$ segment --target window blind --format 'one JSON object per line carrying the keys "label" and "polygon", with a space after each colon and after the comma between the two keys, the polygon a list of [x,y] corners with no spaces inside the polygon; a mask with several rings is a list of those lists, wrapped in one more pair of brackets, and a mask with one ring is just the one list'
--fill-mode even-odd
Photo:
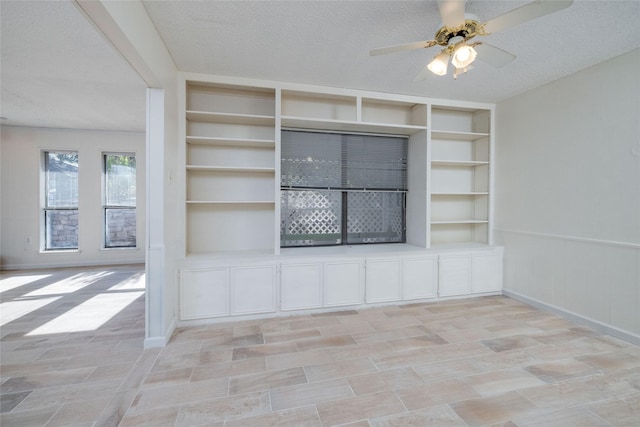
{"label": "window blind", "polygon": [[281,142],[281,188],[286,189],[338,189],[359,191],[407,191],[407,161],[408,141],[407,137],[353,134],[346,134],[283,130]]}
{"label": "window blind", "polygon": [[357,134],[347,134],[291,130],[283,130],[281,136],[281,246],[303,246],[382,243],[399,243],[405,241],[405,202],[407,187],[407,162],[408,138],[403,137]]}

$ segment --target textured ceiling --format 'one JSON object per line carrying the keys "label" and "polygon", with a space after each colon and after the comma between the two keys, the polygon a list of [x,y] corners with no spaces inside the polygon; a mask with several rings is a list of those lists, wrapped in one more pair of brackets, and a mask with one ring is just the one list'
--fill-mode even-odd
{"label": "textured ceiling", "polygon": [[[413,82],[414,78],[440,49],[436,47],[373,57],[368,55],[371,49],[433,38],[441,20],[436,1],[293,1],[263,2],[259,1],[219,2],[144,1],[145,6],[180,69],[204,73],[251,77],[444,98],[495,102],[585,68],[640,46],[640,31],[637,23],[640,13],[640,1],[576,1],[567,9],[483,38],[487,42],[516,54],[518,59],[499,70],[479,61],[468,74],[454,81],[451,75],[443,77],[431,76],[426,81]],[[530,1],[467,1],[466,10],[484,22]]]}
{"label": "textured ceiling", "polygon": [[70,1],[14,1],[0,0],[1,78],[1,108],[2,124],[25,126],[109,130],[130,130],[145,131],[146,86],[143,81],[127,63]]}
{"label": "textured ceiling", "polygon": [[[144,5],[180,70],[212,74],[227,75],[455,99],[496,102],[640,47],[640,1],[609,1],[577,0],[567,9],[484,38],[489,43],[516,54],[518,59],[499,70],[479,61],[469,73],[458,78],[430,76],[426,81],[413,82],[414,77],[437,52],[437,48],[415,50],[374,57],[368,56],[371,49],[432,38],[440,23],[437,3],[432,1],[171,1],[143,0]],[[31,126],[128,130],[144,130],[145,85],[124,60],[69,1],[48,2],[1,0],[0,5],[1,27],[2,116],[8,118],[1,123]],[[469,0],[465,9],[485,21],[524,4],[529,1],[483,1]]]}

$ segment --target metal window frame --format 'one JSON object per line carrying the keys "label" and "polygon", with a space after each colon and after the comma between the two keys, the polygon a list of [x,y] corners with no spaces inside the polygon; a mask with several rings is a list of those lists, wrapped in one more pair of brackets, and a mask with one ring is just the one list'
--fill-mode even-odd
{"label": "metal window frame", "polygon": [[[341,184],[339,187],[333,186],[322,187],[318,186],[305,186],[281,185],[281,191],[293,191],[297,190],[302,191],[331,191],[340,192],[341,196],[341,206],[340,221],[341,229],[339,240],[332,237],[318,240],[337,241],[333,243],[306,245],[287,245],[283,243],[291,240],[292,235],[285,234],[282,229],[283,224],[281,219],[281,231],[280,229],[281,240],[280,244],[282,248],[293,247],[322,246],[362,245],[373,244],[406,243],[406,193],[409,191],[405,188],[359,188],[349,187],[347,181],[347,176],[348,170],[345,166],[346,159],[341,159]],[[348,230],[349,210],[348,194],[355,192],[383,192],[402,193],[401,237],[399,242],[354,242],[350,239]],[[408,137],[404,135],[375,134],[351,132],[327,132],[311,130],[286,128],[281,131],[292,131],[310,133],[326,133],[344,135],[351,135],[375,137],[396,138],[401,138],[405,140],[404,143],[408,145]],[[342,152],[346,151],[344,145],[348,143],[343,138],[341,142],[342,146]],[[405,177],[408,171],[405,168]],[[408,148],[405,145],[405,152]]]}
{"label": "metal window frame", "polygon": [[108,240],[107,231],[108,233],[107,221],[107,211],[110,209],[133,210],[137,213],[137,191],[136,194],[136,202],[135,206],[123,205],[115,205],[107,204],[107,156],[125,156],[134,157],[136,160],[136,181],[137,179],[137,152],[102,152],[102,230],[102,249],[115,249],[138,248],[138,231],[137,220],[136,223],[136,234],[135,243],[132,245],[107,245]]}

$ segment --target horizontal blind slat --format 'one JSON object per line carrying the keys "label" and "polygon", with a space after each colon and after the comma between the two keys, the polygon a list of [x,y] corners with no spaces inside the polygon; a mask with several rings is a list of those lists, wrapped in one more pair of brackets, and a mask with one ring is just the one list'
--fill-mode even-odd
{"label": "horizontal blind slat", "polygon": [[407,190],[407,163],[408,139],[404,137],[372,135],[344,134],[282,130],[281,186],[286,187],[336,188],[349,188],[358,189],[373,188],[385,190]]}

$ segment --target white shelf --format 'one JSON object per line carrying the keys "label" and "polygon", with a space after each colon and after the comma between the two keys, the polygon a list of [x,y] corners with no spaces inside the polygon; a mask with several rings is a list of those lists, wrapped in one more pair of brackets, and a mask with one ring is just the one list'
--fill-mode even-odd
{"label": "white shelf", "polygon": [[264,115],[244,114],[213,112],[187,110],[186,113],[186,117],[189,121],[213,123],[248,125],[258,125],[275,126],[275,116]]}
{"label": "white shelf", "polygon": [[487,195],[490,193],[486,192],[431,192],[432,196],[478,196]]}
{"label": "white shelf", "polygon": [[218,146],[242,147],[255,148],[275,148],[275,140],[261,139],[237,138],[199,137],[201,136],[187,136],[185,141],[189,144],[194,144]]}
{"label": "white shelf", "polygon": [[379,123],[354,121],[323,119],[289,116],[282,116],[282,126],[285,127],[322,130],[357,132],[366,132],[405,135],[411,135],[428,128],[425,126],[421,126]]}
{"label": "white shelf", "polygon": [[431,221],[432,226],[433,225],[444,224],[483,224],[488,223],[488,220],[472,219],[465,219],[463,220],[441,220]]}
{"label": "white shelf", "polygon": [[458,140],[473,141],[490,136],[488,133],[468,132],[449,131],[437,130],[432,130],[431,134],[433,139]]}
{"label": "white shelf", "polygon": [[489,165],[489,161],[461,161],[439,160],[432,160],[432,166],[450,166],[471,167]]}
{"label": "white shelf", "polygon": [[195,204],[193,205],[200,204],[274,204],[274,201],[267,201],[245,200],[241,201],[223,200],[214,201],[212,200],[187,200],[186,203],[189,204]]}
{"label": "white shelf", "polygon": [[223,172],[228,172],[251,173],[275,173],[275,168],[251,167],[244,167],[222,166],[208,166],[190,165],[186,165],[186,169],[192,171],[200,171]]}

